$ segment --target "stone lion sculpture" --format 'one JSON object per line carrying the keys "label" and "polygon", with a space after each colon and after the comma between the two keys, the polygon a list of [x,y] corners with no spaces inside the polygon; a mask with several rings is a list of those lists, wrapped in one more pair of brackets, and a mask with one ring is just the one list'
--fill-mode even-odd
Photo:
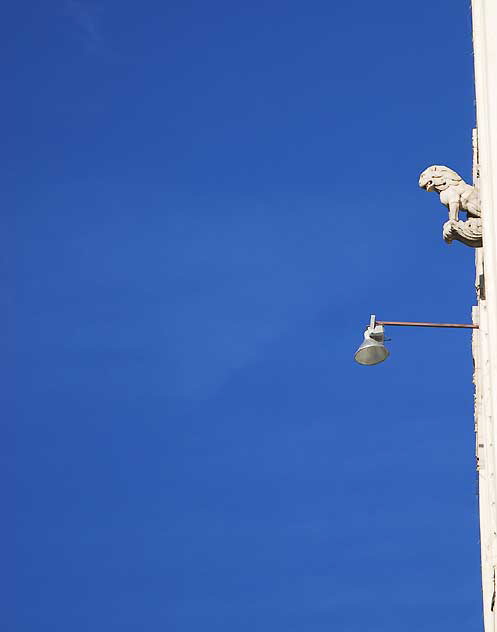
{"label": "stone lion sculpture", "polygon": [[[441,203],[449,209],[449,220],[444,226],[444,238],[449,244],[454,239],[473,247],[481,247],[481,216],[478,193],[474,186],[467,184],[454,170],[442,165],[432,165],[423,171],[419,178],[419,186],[429,192],[435,192],[439,194]],[[468,220],[464,222],[459,220],[459,211],[466,211]]]}

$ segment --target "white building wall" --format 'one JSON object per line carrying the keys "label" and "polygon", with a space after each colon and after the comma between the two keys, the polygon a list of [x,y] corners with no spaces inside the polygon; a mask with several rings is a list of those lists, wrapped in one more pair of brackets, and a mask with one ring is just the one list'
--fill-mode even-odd
{"label": "white building wall", "polygon": [[474,335],[473,344],[475,363],[475,408],[479,478],[479,489],[483,601],[483,612],[485,632],[497,632],[497,577],[497,483],[495,465],[497,461],[497,425],[494,418],[497,413],[497,155],[497,0],[472,0],[478,152],[476,169],[478,177],[483,229],[483,248],[477,251],[477,285],[479,289],[479,309],[475,311],[474,318],[479,321],[480,329]]}

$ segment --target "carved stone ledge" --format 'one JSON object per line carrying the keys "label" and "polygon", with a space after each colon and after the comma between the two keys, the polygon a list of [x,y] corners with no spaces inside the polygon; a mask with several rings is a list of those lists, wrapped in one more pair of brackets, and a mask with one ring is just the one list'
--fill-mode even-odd
{"label": "carved stone ledge", "polygon": [[454,220],[450,220],[445,223],[443,227],[443,237],[446,242],[450,244],[454,240],[459,241],[466,245],[474,248],[478,248],[482,246],[482,222],[480,218],[471,218],[466,221]]}

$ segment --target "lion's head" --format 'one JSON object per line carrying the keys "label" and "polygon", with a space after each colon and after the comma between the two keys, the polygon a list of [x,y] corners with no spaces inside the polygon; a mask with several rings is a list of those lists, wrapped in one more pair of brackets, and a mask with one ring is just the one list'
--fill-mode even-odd
{"label": "lion's head", "polygon": [[446,166],[438,165],[432,165],[426,169],[420,174],[419,181],[419,186],[429,192],[435,191],[439,193],[451,186],[456,186],[462,182],[462,178],[454,171]]}

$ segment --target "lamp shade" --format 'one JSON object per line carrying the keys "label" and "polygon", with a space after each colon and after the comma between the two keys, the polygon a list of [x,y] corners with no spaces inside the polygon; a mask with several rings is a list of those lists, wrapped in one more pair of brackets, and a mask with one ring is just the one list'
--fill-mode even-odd
{"label": "lamp shade", "polygon": [[382,328],[380,332],[370,330],[372,328],[368,328],[365,333],[363,342],[355,353],[354,358],[356,362],[362,365],[374,365],[382,362],[389,356],[389,352],[385,347],[383,343],[384,338]]}

